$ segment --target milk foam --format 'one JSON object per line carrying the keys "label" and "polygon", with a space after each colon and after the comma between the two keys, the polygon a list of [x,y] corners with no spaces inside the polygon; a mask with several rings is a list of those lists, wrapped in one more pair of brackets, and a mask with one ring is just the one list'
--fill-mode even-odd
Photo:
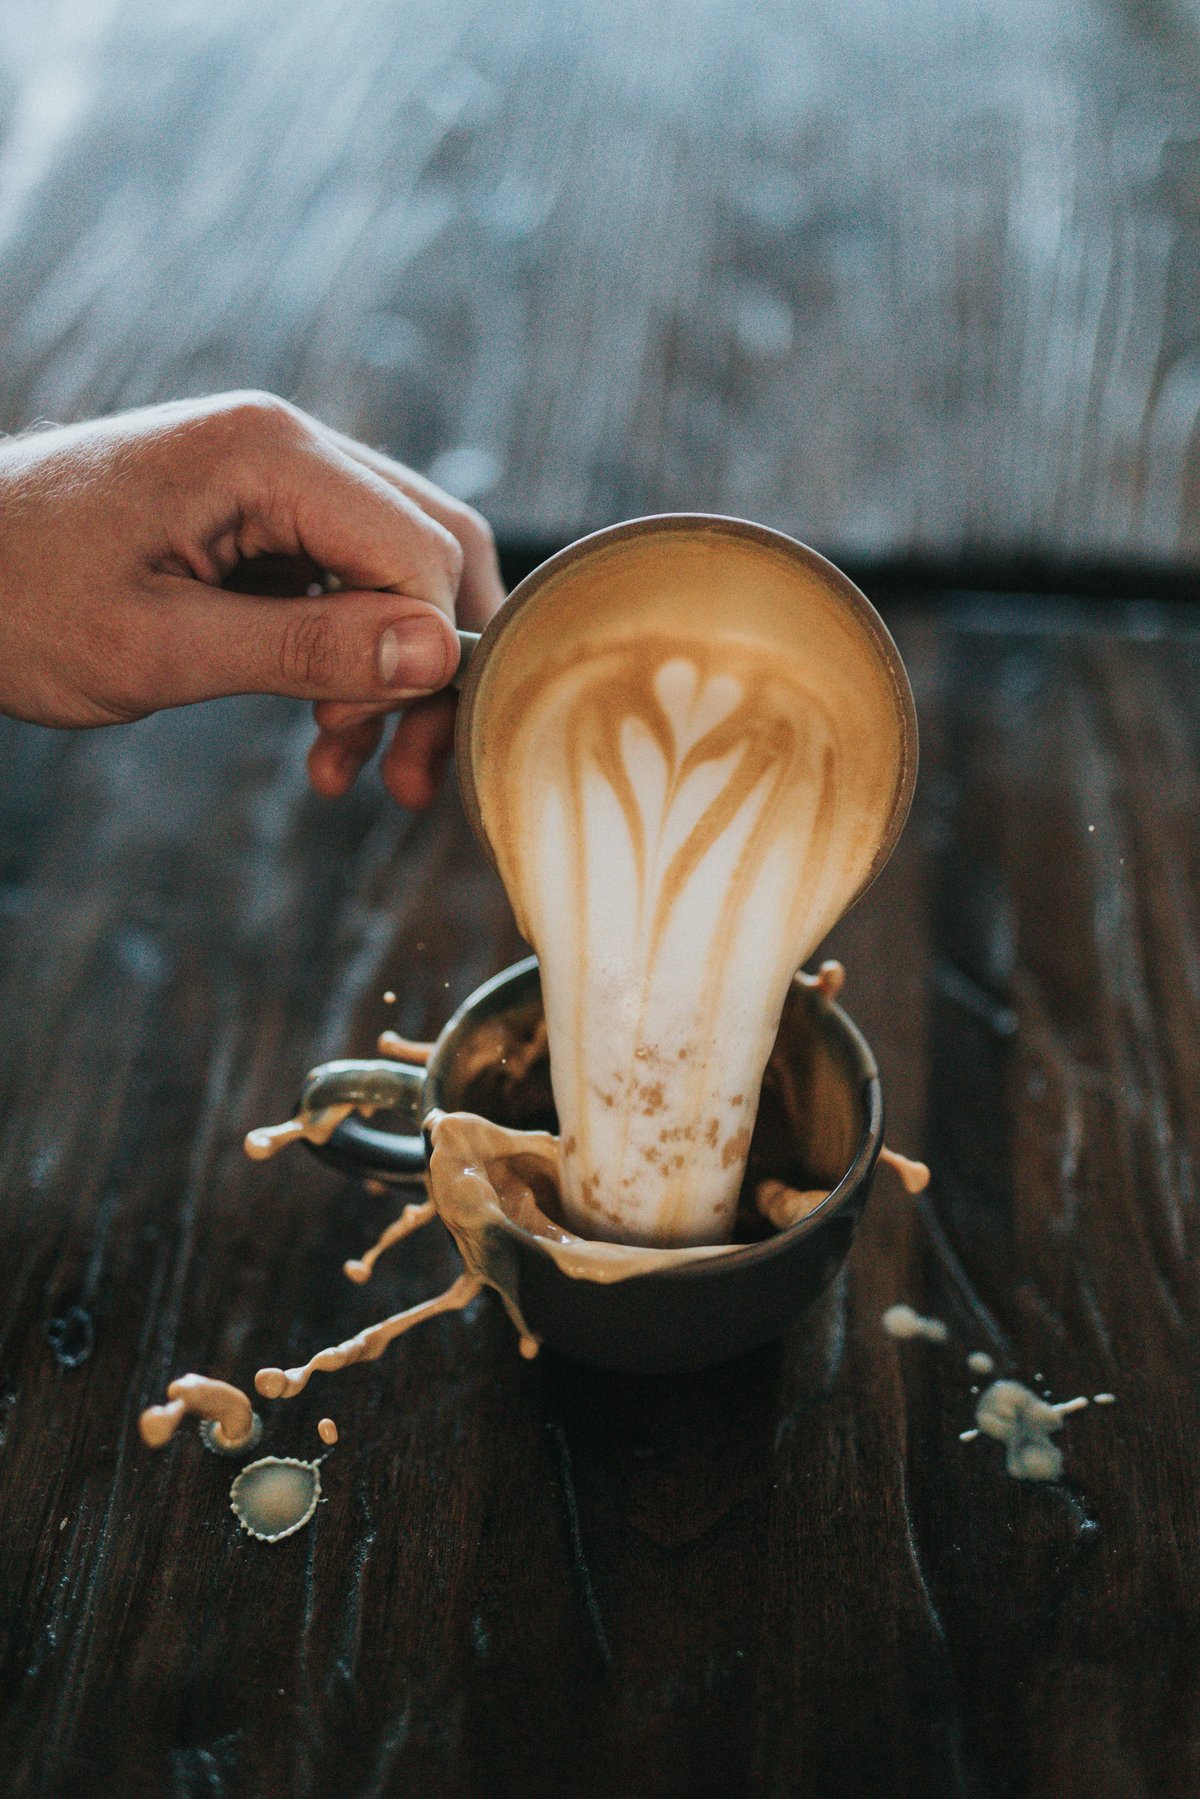
{"label": "milk foam", "polygon": [[509,651],[507,677],[498,645],[475,774],[483,821],[521,927],[539,954],[562,1148],[562,1197],[567,1221],[582,1234],[639,1243],[717,1243],[730,1237],[763,1074],[791,977],[870,875],[894,798],[900,729],[893,686],[872,645],[864,649],[842,612],[818,597],[807,624],[796,616],[796,568],[784,608],[775,592],[729,592],[730,569],[707,557],[690,592],[615,583],[615,602],[579,615],[580,641],[530,642]]}

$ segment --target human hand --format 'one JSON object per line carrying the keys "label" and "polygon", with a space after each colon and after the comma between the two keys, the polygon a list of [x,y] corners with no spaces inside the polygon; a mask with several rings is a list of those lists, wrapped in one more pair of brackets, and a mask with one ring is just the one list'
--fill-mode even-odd
{"label": "human hand", "polygon": [[[314,700],[319,734],[308,759],[312,784],[327,797],[345,792],[380,742],[386,714],[403,710],[381,764],[388,790],[404,805],[424,805],[435,793],[452,741],[454,696],[444,690],[460,659],[452,620],[478,630],[505,598],[490,530],[477,514],[408,470],[267,394],[239,393],[151,407],[103,420],[43,431],[0,443],[0,710],[50,726],[93,726],[131,720],[156,710],[235,693],[270,692]],[[245,560],[267,554],[297,558],[312,580],[335,575],[342,590],[278,599],[227,590],[221,585]]]}

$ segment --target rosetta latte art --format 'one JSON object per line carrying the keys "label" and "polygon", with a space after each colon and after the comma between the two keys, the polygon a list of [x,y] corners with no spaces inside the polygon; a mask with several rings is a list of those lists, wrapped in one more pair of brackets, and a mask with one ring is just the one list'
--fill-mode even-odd
{"label": "rosetta latte art", "polygon": [[569,1221],[592,1234],[645,1243],[721,1241],[732,1227],[762,1079],[789,981],[864,875],[875,841],[842,774],[837,728],[827,701],[766,646],[732,639],[698,642],[638,637],[545,679],[515,738],[506,795],[522,847],[521,868],[504,871],[521,923],[539,953],[561,1133],[563,1204]]}

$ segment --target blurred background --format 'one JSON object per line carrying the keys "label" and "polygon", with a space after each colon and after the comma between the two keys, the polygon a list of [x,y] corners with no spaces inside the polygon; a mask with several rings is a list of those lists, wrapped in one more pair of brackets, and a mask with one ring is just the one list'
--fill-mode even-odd
{"label": "blurred background", "polygon": [[7,429],[238,385],[266,386],[401,456],[489,513],[507,544],[550,545],[625,514],[693,506],[752,516],[802,536],[853,565],[1004,586],[1184,582],[1200,560],[1200,3],[1196,0],[792,0],[505,0],[12,0],[0,13],[0,426]]}

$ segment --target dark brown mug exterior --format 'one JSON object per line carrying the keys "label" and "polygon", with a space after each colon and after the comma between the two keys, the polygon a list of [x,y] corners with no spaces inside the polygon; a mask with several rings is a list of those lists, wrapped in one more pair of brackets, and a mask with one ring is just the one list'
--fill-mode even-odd
{"label": "dark brown mug exterior", "polygon": [[[521,1310],[530,1331],[547,1347],[598,1368],[641,1373],[668,1373],[703,1369],[734,1359],[778,1337],[830,1284],[844,1263],[866,1204],[883,1137],[883,1092],[871,1048],[846,1013],[799,982],[789,992],[788,1005],[811,1005],[823,1045],[856,1102],[862,1131],[843,1176],[817,1209],[784,1231],[725,1253],[607,1283],[576,1279],[564,1273],[542,1242],[509,1220],[495,1227],[502,1241],[491,1246],[508,1259]],[[460,1109],[462,1097],[455,1070],[465,1065],[464,1049],[483,1023],[538,1001],[540,988],[536,958],[530,957],[486,982],[454,1013],[432,1048],[427,1067],[385,1062],[328,1064],[309,1075],[302,1102],[329,1105],[375,1081],[389,1094],[397,1127],[390,1130],[357,1114],[346,1120],[325,1145],[310,1146],[319,1158],[348,1173],[397,1183],[420,1178],[429,1148],[417,1131],[431,1111]]]}

